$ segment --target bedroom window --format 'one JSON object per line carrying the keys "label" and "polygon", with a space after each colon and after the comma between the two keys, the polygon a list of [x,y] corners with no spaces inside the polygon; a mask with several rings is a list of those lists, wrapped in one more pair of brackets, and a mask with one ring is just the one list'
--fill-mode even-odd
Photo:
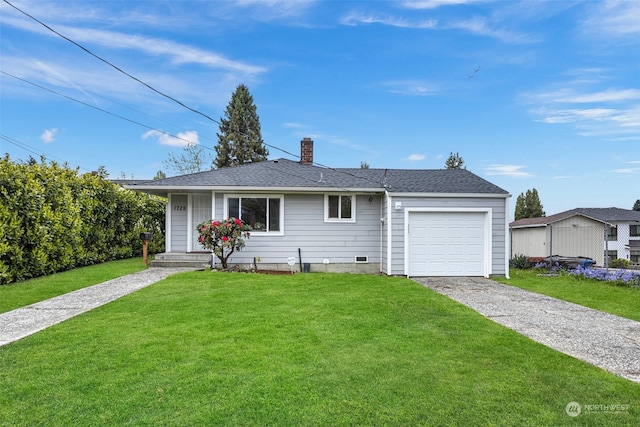
{"label": "bedroom window", "polygon": [[325,197],[325,221],[332,222],[355,222],[355,196],[351,195],[326,194]]}
{"label": "bedroom window", "polygon": [[227,202],[227,217],[232,217],[239,218],[253,227],[253,232],[282,233],[282,196],[257,196],[253,197],[249,196],[230,196],[226,198]]}

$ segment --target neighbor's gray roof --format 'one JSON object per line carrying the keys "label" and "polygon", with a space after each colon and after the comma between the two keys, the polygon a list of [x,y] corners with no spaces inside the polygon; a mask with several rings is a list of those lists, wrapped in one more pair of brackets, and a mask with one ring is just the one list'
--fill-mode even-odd
{"label": "neighbor's gray roof", "polygon": [[578,208],[567,211],[546,217],[526,218],[515,221],[509,224],[510,227],[517,228],[543,226],[578,215],[583,216],[605,223],[634,222],[640,222],[640,211],[629,210],[612,207],[610,208]]}
{"label": "neighbor's gray roof", "polygon": [[264,188],[278,190],[309,190],[326,191],[327,189],[369,191],[382,191],[386,188],[388,192],[401,193],[462,193],[508,195],[507,191],[464,169],[452,170],[445,169],[437,170],[369,169],[354,168],[344,169],[325,168],[284,159],[277,159],[162,179],[128,186],[128,188],[155,194],[164,194],[181,190],[250,189]]}

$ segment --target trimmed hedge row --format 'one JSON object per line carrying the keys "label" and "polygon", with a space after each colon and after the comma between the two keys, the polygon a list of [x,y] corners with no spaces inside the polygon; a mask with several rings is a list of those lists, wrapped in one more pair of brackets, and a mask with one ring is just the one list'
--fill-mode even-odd
{"label": "trimmed hedge row", "polygon": [[149,252],[154,253],[162,251],[164,247],[164,222],[166,201],[124,189],[98,175],[88,174],[79,175],[78,171],[54,162],[46,163],[44,157],[40,163],[32,159],[26,163],[12,162],[6,154],[0,161],[0,284],[6,284],[73,268],[112,260],[140,256],[142,252],[141,231],[152,231],[153,239],[149,245]]}

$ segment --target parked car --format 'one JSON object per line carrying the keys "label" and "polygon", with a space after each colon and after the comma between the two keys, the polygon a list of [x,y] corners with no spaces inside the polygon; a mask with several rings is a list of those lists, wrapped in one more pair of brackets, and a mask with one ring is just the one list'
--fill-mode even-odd
{"label": "parked car", "polygon": [[569,257],[557,255],[553,255],[543,259],[542,262],[549,264],[553,266],[557,265],[561,267],[570,269],[574,269],[580,266],[584,268],[588,268],[595,265],[595,261],[591,258],[579,256],[577,257]]}

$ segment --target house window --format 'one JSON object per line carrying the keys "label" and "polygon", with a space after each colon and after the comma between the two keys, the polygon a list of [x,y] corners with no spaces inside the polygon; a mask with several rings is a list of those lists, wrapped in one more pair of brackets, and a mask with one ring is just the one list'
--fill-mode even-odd
{"label": "house window", "polygon": [[635,264],[640,264],[640,250],[631,250],[630,253],[630,261]]}
{"label": "house window", "polygon": [[254,232],[276,233],[281,234],[283,229],[282,224],[283,219],[282,202],[283,196],[229,196],[226,198],[227,212],[227,216],[241,219],[246,223],[252,226]]}
{"label": "house window", "polygon": [[607,265],[611,263],[611,261],[612,261],[618,258],[618,255],[617,250],[609,250],[605,253],[606,255]]}
{"label": "house window", "polygon": [[355,222],[355,195],[326,194],[325,197],[325,221],[332,222]]}
{"label": "house window", "polygon": [[630,227],[630,236],[635,237],[636,237],[640,236],[640,224],[636,225],[637,224],[631,224]]}
{"label": "house window", "polygon": [[607,233],[606,238],[607,236],[607,241],[617,241],[618,239],[618,231],[617,226],[607,226]]}

